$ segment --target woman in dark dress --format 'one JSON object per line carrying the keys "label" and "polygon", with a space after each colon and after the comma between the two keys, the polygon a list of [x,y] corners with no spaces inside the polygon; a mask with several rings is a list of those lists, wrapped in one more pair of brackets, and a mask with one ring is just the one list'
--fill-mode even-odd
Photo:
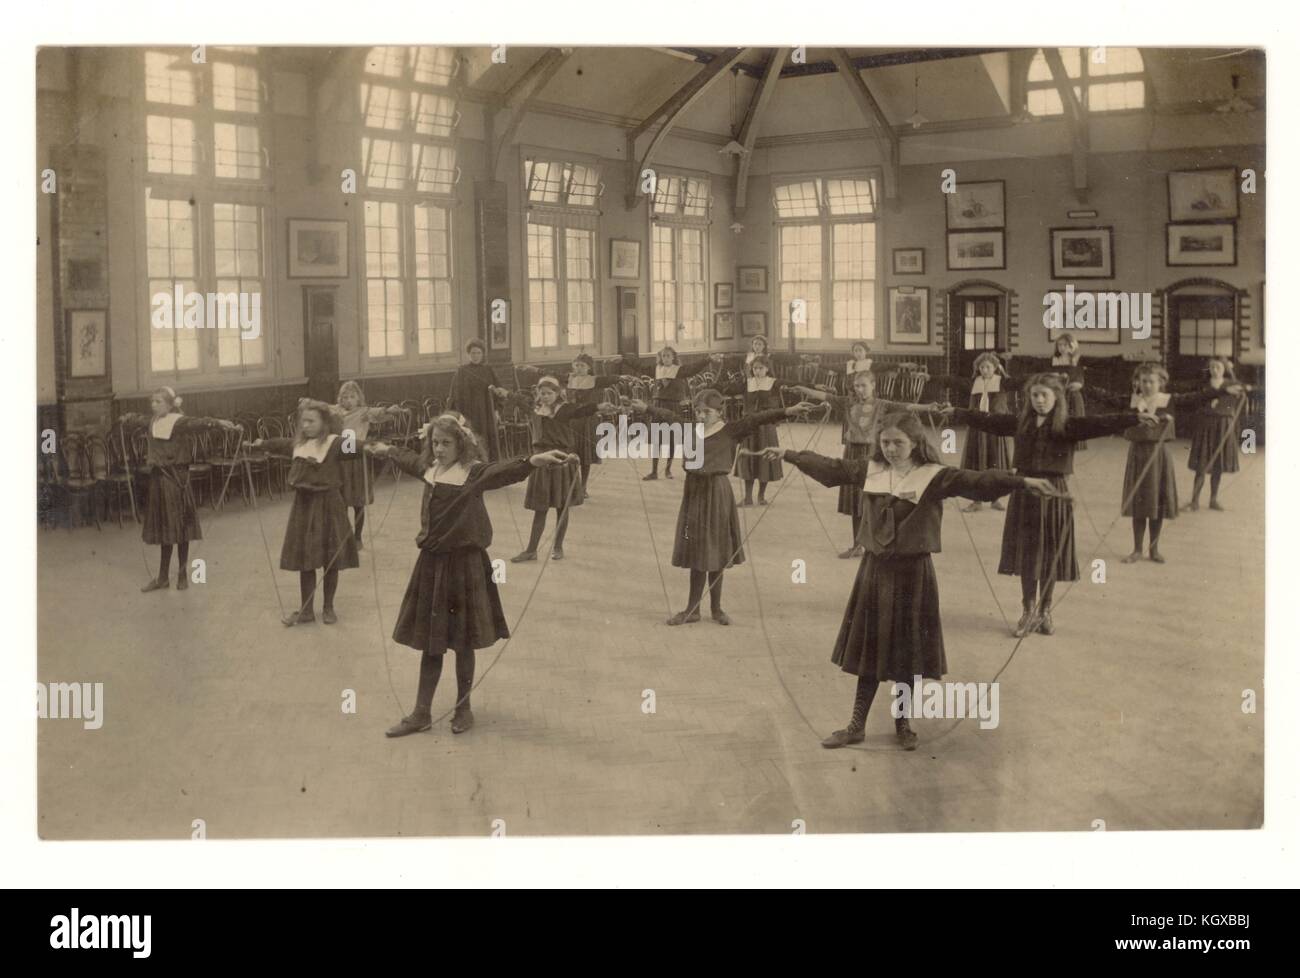
{"label": "woman in dark dress", "polygon": [[470,362],[459,367],[454,375],[448,401],[448,408],[463,415],[479,437],[487,460],[494,461],[500,457],[501,450],[496,409],[496,398],[506,395],[505,389],[498,386],[493,368],[484,362],[487,348],[481,339],[473,338],[464,346]]}

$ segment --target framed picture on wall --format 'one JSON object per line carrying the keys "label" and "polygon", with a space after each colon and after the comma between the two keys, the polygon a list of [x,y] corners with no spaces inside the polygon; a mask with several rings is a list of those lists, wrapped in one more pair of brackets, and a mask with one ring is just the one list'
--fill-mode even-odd
{"label": "framed picture on wall", "polygon": [[103,309],[67,310],[67,377],[72,378],[102,378],[107,376],[107,310]]}
{"label": "framed picture on wall", "polygon": [[288,277],[293,278],[347,278],[349,271],[348,238],[348,221],[292,219],[288,219]]}
{"label": "framed picture on wall", "polygon": [[924,260],[925,254],[925,248],[898,248],[892,250],[893,274],[898,275],[917,275],[924,274],[925,268]]}
{"label": "framed picture on wall", "polygon": [[743,293],[766,293],[768,290],[766,266],[737,266],[737,284],[736,291]]}
{"label": "framed picture on wall", "polygon": [[896,286],[889,288],[889,343],[894,344],[928,344],[930,340],[929,317],[929,289],[925,287]]}
{"label": "framed picture on wall", "polygon": [[1113,251],[1113,229],[1109,226],[1092,228],[1050,228],[1051,277],[1059,279],[1108,279],[1114,277]]}
{"label": "framed picture on wall", "polygon": [[1212,224],[1167,224],[1167,266],[1236,266],[1235,223],[1216,223]]}
{"label": "framed picture on wall", "polygon": [[732,283],[715,283],[714,288],[714,306],[718,309],[729,309],[733,306],[734,298],[734,287]]}
{"label": "framed picture on wall", "polygon": [[974,183],[959,183],[953,193],[945,194],[948,230],[1002,228],[1006,227],[1005,181],[997,180]]}
{"label": "framed picture on wall", "polygon": [[1234,220],[1238,217],[1237,172],[1235,168],[1220,168],[1198,171],[1176,171],[1168,173],[1169,222],[1198,222],[1218,220]]}
{"label": "framed picture on wall", "polygon": [[970,231],[948,232],[947,241],[947,262],[949,270],[996,269],[1005,269],[1005,231],[1000,229],[987,231]]}
{"label": "framed picture on wall", "polygon": [[641,245],[640,241],[625,239],[610,239],[610,275],[611,279],[630,280],[639,279],[640,275],[639,261]]}
{"label": "framed picture on wall", "polygon": [[730,340],[735,338],[736,332],[735,313],[731,311],[719,311],[714,313],[714,340]]}
{"label": "framed picture on wall", "polygon": [[741,325],[741,332],[744,337],[767,336],[767,324],[766,313],[761,311],[752,311],[740,313]]}

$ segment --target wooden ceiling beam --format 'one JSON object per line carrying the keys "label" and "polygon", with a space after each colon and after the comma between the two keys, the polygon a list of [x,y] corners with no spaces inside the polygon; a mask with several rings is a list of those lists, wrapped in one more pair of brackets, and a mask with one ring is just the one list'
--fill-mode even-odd
{"label": "wooden ceiling beam", "polygon": [[1089,190],[1088,158],[1090,151],[1090,138],[1087,113],[1075,92],[1073,83],[1069,78],[1059,49],[1044,47],[1043,53],[1061,100],[1071,137],[1073,181],[1075,194],[1079,203],[1086,203]]}
{"label": "wooden ceiling beam", "polygon": [[[515,83],[505,92],[497,109],[488,111],[488,126],[491,149],[489,176],[495,180],[507,148],[513,140],[524,115],[534,100],[573,52],[571,48],[549,50],[533,63]],[[503,111],[508,113],[505,122],[498,133],[496,114]]]}
{"label": "wooden ceiling beam", "polygon": [[899,196],[901,161],[900,140],[866,83],[844,49],[831,49],[831,56],[852,96],[876,134],[884,163],[884,178],[885,199],[897,200]]}
{"label": "wooden ceiling beam", "polygon": [[747,204],[747,182],[760,120],[774,92],[781,68],[790,52],[791,48],[777,48],[773,52],[763,76],[753,95],[737,141],[742,145],[742,151],[737,159],[735,209],[737,213],[743,212]]}

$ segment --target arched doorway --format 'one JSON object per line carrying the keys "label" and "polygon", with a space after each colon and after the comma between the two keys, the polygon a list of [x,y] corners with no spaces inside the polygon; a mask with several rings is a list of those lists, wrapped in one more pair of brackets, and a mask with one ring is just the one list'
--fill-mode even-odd
{"label": "arched doorway", "polygon": [[1193,278],[1177,282],[1163,289],[1167,340],[1165,350],[1166,365],[1173,379],[1187,380],[1199,376],[1208,356],[1226,356],[1238,362],[1246,339],[1246,325],[1243,321],[1243,300],[1247,292],[1221,280],[1206,278]]}
{"label": "arched doorway", "polygon": [[1004,351],[1009,348],[1012,330],[1011,317],[1014,293],[995,282],[988,280],[967,280],[948,289],[945,339],[946,369],[953,376],[970,376],[974,359],[984,351]]}

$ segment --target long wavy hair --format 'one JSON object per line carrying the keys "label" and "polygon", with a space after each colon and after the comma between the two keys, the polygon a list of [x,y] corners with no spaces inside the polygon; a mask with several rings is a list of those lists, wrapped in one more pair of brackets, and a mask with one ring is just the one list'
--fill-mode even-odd
{"label": "long wavy hair", "polygon": [[421,434],[421,451],[419,460],[421,466],[426,469],[434,465],[432,441],[434,431],[449,435],[457,442],[457,462],[467,465],[484,460],[486,455],[478,436],[473,430],[465,416],[456,411],[447,411],[433,418],[425,427]]}
{"label": "long wavy hair", "polygon": [[322,401],[303,397],[298,403],[296,411],[296,426],[295,441],[298,445],[310,440],[305,436],[302,420],[304,413],[310,411],[319,414],[323,423],[322,432],[317,440],[323,439],[330,434],[339,434],[340,424],[340,419],[333,411],[330,405]]}
{"label": "long wavy hair", "polygon": [[354,380],[347,380],[341,384],[337,397],[336,402],[341,404],[343,396],[350,391],[356,395],[358,407],[365,407],[367,404],[363,391],[359,383]]}
{"label": "long wavy hair", "polygon": [[1160,379],[1158,391],[1165,391],[1169,381],[1169,373],[1163,365],[1156,363],[1144,363],[1135,368],[1132,378],[1133,393],[1140,393],[1140,382],[1143,375],[1154,374]]}
{"label": "long wavy hair", "polygon": [[1033,387],[1040,386],[1052,390],[1055,395],[1055,404],[1049,419],[1053,435],[1063,435],[1069,415],[1065,387],[1058,374],[1052,373],[1039,373],[1031,376],[1023,386],[1023,401],[1019,417],[1018,429],[1021,433],[1031,430],[1037,414],[1032,406],[1030,394]]}
{"label": "long wavy hair", "polygon": [[913,444],[911,458],[915,464],[943,464],[937,450],[929,440],[921,421],[915,414],[908,412],[895,412],[886,416],[880,424],[870,458],[874,461],[883,463],[886,461],[880,444],[880,434],[889,429],[896,429],[906,436]]}

